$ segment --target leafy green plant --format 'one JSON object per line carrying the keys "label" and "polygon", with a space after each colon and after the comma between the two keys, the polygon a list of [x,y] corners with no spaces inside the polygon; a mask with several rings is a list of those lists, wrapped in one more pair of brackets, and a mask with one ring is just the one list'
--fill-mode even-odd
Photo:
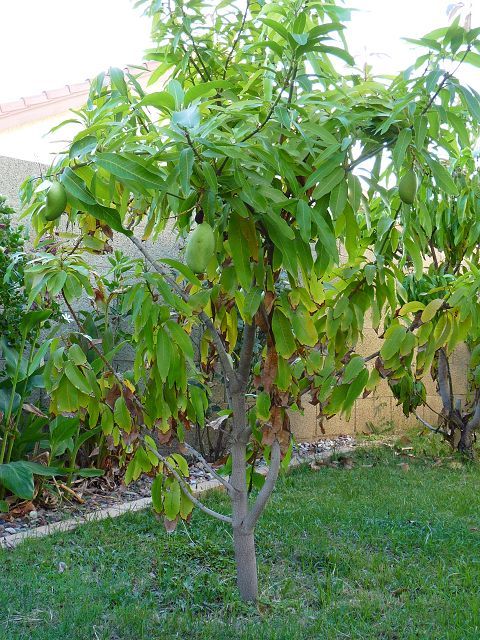
{"label": "leafy green plant", "polygon": [[[0,494],[3,499],[6,488],[19,497],[32,499],[33,495],[33,475],[55,475],[56,471],[52,469],[47,470],[39,465],[23,460],[12,461],[16,439],[21,435],[22,420],[24,409],[35,414],[41,414],[40,409],[25,403],[34,391],[44,387],[43,372],[45,355],[51,342],[47,339],[43,340],[42,345],[37,349],[37,342],[44,324],[51,315],[51,310],[39,310],[25,313],[19,323],[20,343],[18,351],[8,345],[4,336],[0,340],[0,352],[5,361],[5,371],[0,380],[0,432],[1,436],[0,453]],[[27,347],[27,336],[33,333],[33,338]]]}
{"label": "leafy green plant", "polygon": [[14,226],[13,221],[14,210],[6,204],[5,196],[0,196],[0,335],[11,344],[19,342],[19,324],[23,314],[27,310],[23,282],[23,268],[25,257],[23,252],[24,240],[24,232],[22,227]]}

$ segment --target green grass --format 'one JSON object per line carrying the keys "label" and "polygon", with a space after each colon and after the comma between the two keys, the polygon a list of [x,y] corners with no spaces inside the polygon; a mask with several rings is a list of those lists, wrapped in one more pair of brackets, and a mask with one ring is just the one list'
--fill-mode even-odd
{"label": "green grass", "polygon": [[[480,636],[480,471],[478,467],[450,468],[415,461],[405,473],[391,453],[378,450],[358,454],[354,470],[327,468],[315,473],[305,468],[293,471],[281,480],[257,533],[261,595],[259,609],[240,603],[236,594],[230,535],[227,528],[197,511],[189,528],[180,526],[175,534],[167,535],[152,514],[145,512],[80,527],[69,533],[25,543],[15,550],[0,552],[0,638],[7,640],[70,640],[245,639],[387,639],[478,640]],[[227,510],[226,497],[214,494],[208,503]],[[62,574],[57,568],[61,561],[68,567]]]}

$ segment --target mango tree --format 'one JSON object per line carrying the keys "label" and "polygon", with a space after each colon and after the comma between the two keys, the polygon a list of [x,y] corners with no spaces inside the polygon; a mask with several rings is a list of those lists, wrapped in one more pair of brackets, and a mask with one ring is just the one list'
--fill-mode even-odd
{"label": "mango tree", "polygon": [[[480,237],[480,185],[478,177],[478,148],[480,129],[480,95],[471,87],[463,86],[455,75],[462,65],[480,66],[478,29],[463,28],[457,19],[450,27],[439,29],[415,42],[427,51],[411,68],[394,81],[390,95],[410,95],[408,100],[394,100],[387,104],[380,128],[389,138],[382,140],[385,148],[375,154],[375,169],[365,177],[370,186],[365,210],[376,225],[373,256],[368,267],[369,278],[376,281],[377,298],[373,306],[373,324],[384,341],[376,358],[374,375],[388,380],[391,390],[406,414],[414,413],[424,426],[442,435],[460,451],[470,453],[475,430],[480,426],[480,370],[478,274],[478,244]],[[417,408],[426,403],[424,379],[430,373],[434,378],[442,405],[437,422],[433,425],[419,415]],[[466,341],[472,355],[468,371],[453,370],[452,357],[455,348]],[[468,376],[469,396],[465,404],[458,396],[454,376]],[[399,201],[395,196],[397,177],[403,166],[406,170],[398,185]]]}
{"label": "mango tree", "polygon": [[[27,212],[39,236],[50,236],[29,271],[31,301],[46,289],[62,298],[83,337],[98,354],[93,362],[58,339],[53,346],[46,376],[53,414],[77,412],[92,428],[100,423],[107,436],[125,449],[126,482],[144,473],[154,474],[152,502],[171,530],[179,518],[188,520],[194,506],[232,526],[239,588],[243,600],[255,600],[258,592],[254,538],[254,528],[274,488],[282,461],[287,464],[291,449],[290,411],[299,411],[306,395],[328,416],[350,412],[358,396],[376,386],[378,369],[367,370],[377,354],[364,358],[354,354],[367,311],[372,307],[375,319],[381,317],[387,302],[396,307],[399,269],[385,264],[384,253],[394,251],[395,217],[403,209],[396,189],[382,186],[382,152],[394,147],[395,171],[401,175],[412,167],[415,111],[424,109],[418,140],[425,141],[429,107],[442,80],[413,71],[411,80],[403,76],[388,85],[367,78],[347,52],[342,34],[348,11],[335,3],[278,2],[231,4],[191,0],[177,3],[140,2],[152,18],[155,47],[147,56],[159,62],[150,82],[162,81],[160,90],[146,91],[133,73],[112,69],[93,80],[87,105],[74,115],[82,129],[45,179],[26,181],[23,192]],[[132,319],[133,370],[118,374],[103,346],[88,336],[75,307],[83,294],[99,305],[106,298],[97,275],[88,264],[90,253],[109,253],[114,232],[127,236],[142,257],[131,285],[116,292],[124,314]],[[214,422],[230,421],[228,476],[221,475],[186,441],[193,424],[205,426],[213,378],[221,375],[229,404]],[[214,512],[190,493],[186,453],[196,458],[223,484],[231,500],[232,515]],[[178,260],[162,258],[161,235],[166,230],[188,241],[185,255]],[[367,190],[354,171],[372,156],[378,159],[366,175]],[[64,188],[69,229],[59,226],[65,217],[55,218]],[[255,461],[263,456],[270,465],[265,479],[255,469]],[[155,240],[160,248],[152,252],[144,241]],[[171,455],[162,446],[181,444]],[[428,135],[439,138],[440,126]],[[53,182],[55,197],[47,199]],[[406,237],[416,238],[409,226]]]}

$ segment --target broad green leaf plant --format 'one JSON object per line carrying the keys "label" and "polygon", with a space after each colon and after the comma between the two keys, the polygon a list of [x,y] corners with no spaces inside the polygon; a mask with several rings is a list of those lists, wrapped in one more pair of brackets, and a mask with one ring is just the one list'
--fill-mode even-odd
{"label": "broad green leaf plant", "polygon": [[[29,180],[23,187],[26,210],[39,237],[51,236],[30,269],[30,301],[47,289],[62,298],[80,332],[99,356],[93,364],[78,350],[53,342],[47,375],[54,413],[76,412],[96,423],[125,451],[127,482],[145,473],[155,475],[152,492],[154,506],[171,530],[179,519],[188,520],[194,506],[232,526],[240,597],[254,601],[258,595],[254,528],[273,490],[283,460],[287,465],[291,450],[290,411],[300,411],[306,397],[319,406],[324,416],[351,412],[357,398],[377,386],[379,368],[370,369],[378,354],[360,358],[355,351],[369,309],[377,326],[399,303],[397,246],[411,247],[406,259],[418,262],[418,239],[411,206],[402,204],[397,186],[387,186],[393,174],[399,179],[412,168],[425,167],[421,190],[433,185],[443,193],[453,189],[437,150],[445,138],[438,102],[446,112],[456,97],[433,69],[445,52],[436,45],[411,69],[394,80],[377,81],[356,66],[346,47],[342,30],[350,12],[339,3],[286,0],[235,3],[192,0],[181,2],[140,2],[152,19],[155,46],[147,57],[159,63],[145,90],[134,73],[113,69],[93,80],[87,105],[74,114],[82,129],[44,180]],[[114,233],[125,235],[140,254],[135,280],[121,294],[121,313],[130,315],[135,358],[132,372],[117,373],[102,348],[84,329],[76,307],[81,296],[96,298],[99,278],[88,264],[91,252],[110,252]],[[213,377],[221,373],[228,403],[215,425],[230,421],[228,476],[220,475],[187,441],[193,425],[206,426]],[[215,513],[190,492],[186,455],[196,458],[223,484],[231,500],[231,514]],[[187,240],[202,223],[214,230],[214,251],[194,262],[161,258],[162,233],[167,230]],[[44,199],[52,182],[62,184],[67,198],[66,215],[55,220]],[[469,56],[477,34],[458,28],[459,47],[449,57]],[[265,479],[254,470],[254,461],[263,456],[270,465]],[[477,96],[463,88],[467,108],[478,108]],[[158,252],[147,248],[146,239],[158,243]],[[387,331],[400,333],[397,317]],[[165,445],[175,445],[174,453],[165,452]],[[60,223],[68,217],[68,230]]]}

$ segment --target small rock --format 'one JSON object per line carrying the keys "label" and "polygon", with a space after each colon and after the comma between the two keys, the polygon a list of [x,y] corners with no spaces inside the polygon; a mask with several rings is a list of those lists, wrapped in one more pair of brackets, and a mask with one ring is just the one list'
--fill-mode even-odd
{"label": "small rock", "polygon": [[58,571],[59,573],[63,573],[66,571],[67,567],[67,565],[63,562],[59,562],[58,565]]}
{"label": "small rock", "polygon": [[38,513],[35,509],[28,514],[30,521],[35,522],[38,518]]}
{"label": "small rock", "polygon": [[10,527],[5,527],[5,532],[8,534],[14,534],[18,531],[14,528]]}

